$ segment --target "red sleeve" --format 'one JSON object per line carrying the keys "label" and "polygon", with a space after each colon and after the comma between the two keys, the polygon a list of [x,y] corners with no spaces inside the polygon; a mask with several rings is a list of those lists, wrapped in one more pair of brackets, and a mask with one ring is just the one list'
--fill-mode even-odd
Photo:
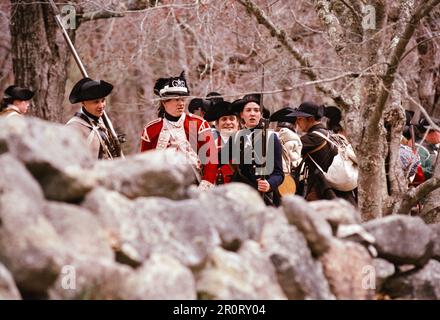
{"label": "red sleeve", "polygon": [[[217,148],[215,144],[215,139],[212,133],[212,131],[209,125],[206,121],[203,121],[200,127],[199,132],[199,159],[201,157],[203,174],[202,179],[214,184],[216,178],[218,167],[218,157]],[[201,149],[205,152],[200,152]]]}

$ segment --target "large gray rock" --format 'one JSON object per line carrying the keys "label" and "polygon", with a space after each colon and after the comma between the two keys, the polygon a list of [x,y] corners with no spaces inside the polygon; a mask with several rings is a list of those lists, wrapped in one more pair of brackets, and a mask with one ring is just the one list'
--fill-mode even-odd
{"label": "large gray rock", "polygon": [[214,188],[208,192],[202,192],[198,193],[196,198],[200,204],[200,208],[219,232],[222,242],[222,246],[228,250],[237,250],[244,241],[250,239],[258,241],[261,235],[264,223],[265,215],[267,208],[259,194],[252,187],[239,183],[233,183]]}
{"label": "large gray rock", "polygon": [[130,265],[134,267],[139,266],[144,260],[148,258],[150,251],[142,242],[141,233],[134,214],[134,203],[124,196],[116,192],[99,187],[90,192],[86,197],[81,206],[88,209],[95,215],[111,242],[111,246],[115,253],[117,261]]}
{"label": "large gray rock", "polygon": [[375,272],[372,259],[366,249],[361,245],[353,242],[333,241],[329,250],[320,257],[323,267],[324,273],[329,283],[331,290],[338,299],[361,300],[372,299],[375,291]]}
{"label": "large gray rock", "polygon": [[44,205],[43,211],[44,215],[50,222],[62,240],[64,245],[68,246],[70,254],[90,256],[90,258],[114,260],[114,256],[108,236],[101,227],[96,217],[89,211],[83,208],[77,206],[55,202],[49,202]]}
{"label": "large gray rock", "polygon": [[62,242],[52,226],[42,214],[44,198],[41,189],[22,164],[9,155],[1,155],[0,163],[0,260],[12,274],[17,285],[21,291],[32,296],[44,294],[46,290],[56,279],[60,271],[64,258]]}
{"label": "large gray rock", "polygon": [[429,225],[429,226],[431,230],[431,238],[433,245],[433,258],[440,261],[440,223],[435,224]]}
{"label": "large gray rock", "polygon": [[196,299],[195,281],[190,270],[182,265],[175,259],[165,255],[153,254],[142,267],[135,270],[127,266],[116,263],[107,259],[92,258],[83,256],[71,256],[53,287],[49,290],[49,298],[54,299],[120,300],[161,299]]}
{"label": "large gray rock", "polygon": [[259,246],[256,242],[250,240],[245,242],[237,253],[226,251],[219,247],[214,249],[211,253],[205,267],[200,272],[196,273],[197,290],[199,299],[226,300],[233,300],[242,299],[246,300],[255,299],[284,299],[286,298],[281,288],[277,282],[276,273],[267,256],[262,253]]}
{"label": "large gray rock", "polygon": [[313,201],[308,203],[313,210],[312,212],[319,215],[325,219],[332,226],[333,230],[337,230],[338,226],[342,224],[346,225],[349,224],[357,224],[361,223],[361,219],[360,214],[350,203],[345,200],[339,198],[332,200],[327,200]]}
{"label": "large gray rock", "polygon": [[197,297],[195,280],[190,270],[174,258],[161,254],[152,254],[150,258],[124,282],[124,290],[126,293],[126,299],[162,300],[195,300]]}
{"label": "large gray rock", "polygon": [[326,252],[329,248],[333,239],[333,233],[330,224],[318,213],[310,206],[309,202],[298,196],[288,196],[283,199],[282,207],[289,223],[297,227],[304,235],[314,255],[319,256]]}
{"label": "large gray rock", "polygon": [[417,269],[391,277],[384,284],[383,291],[392,298],[409,299],[436,300],[440,300],[440,262],[431,259],[422,269]]}
{"label": "large gray rock", "polygon": [[383,258],[395,264],[412,264],[420,266],[424,265],[432,255],[431,230],[419,217],[415,217],[399,215],[393,215],[384,218],[373,220],[363,224],[365,229],[375,237],[375,244],[379,257]]}
{"label": "large gray rock", "polygon": [[94,176],[100,185],[110,190],[116,191],[131,199],[139,197],[158,196],[177,200],[187,197],[186,190],[188,186],[194,182],[195,176],[191,167],[183,155],[172,150],[156,150],[130,156],[125,159],[118,159],[111,161],[102,161],[96,162],[94,169]]}
{"label": "large gray rock", "polygon": [[205,211],[196,200],[186,200],[178,202],[163,198],[152,198],[140,198],[135,201],[134,216],[134,220],[138,225],[141,235],[141,242],[138,244],[143,246],[152,253],[154,252],[167,254],[176,258],[187,267],[197,267],[201,266],[213,248],[221,244],[221,241],[218,233],[211,223],[208,216]]}
{"label": "large gray rock", "polygon": [[47,199],[72,202],[79,201],[93,187],[95,182],[91,176],[85,168],[93,164],[93,160],[88,148],[84,147],[86,143],[79,134],[62,125],[48,122],[35,118],[27,117],[23,119],[0,119],[0,153],[8,152],[25,164],[28,169],[41,185]]}
{"label": "large gray rock", "polygon": [[334,299],[333,295],[330,291],[329,286],[325,277],[320,262],[313,259],[309,248],[303,235],[295,226],[289,225],[286,218],[281,210],[267,209],[266,220],[262,235],[261,243],[264,253],[269,256],[275,268],[278,280],[284,292],[289,299]]}
{"label": "large gray rock", "polygon": [[0,300],[17,300],[21,299],[21,296],[15,284],[12,276],[8,270],[6,269],[4,265],[0,263]]}

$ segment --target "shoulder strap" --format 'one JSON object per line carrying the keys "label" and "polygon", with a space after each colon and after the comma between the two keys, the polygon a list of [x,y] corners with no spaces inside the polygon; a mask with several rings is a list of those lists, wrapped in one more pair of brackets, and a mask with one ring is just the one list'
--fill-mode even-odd
{"label": "shoulder strap", "polygon": [[74,115],[75,117],[79,117],[80,118],[90,125],[90,126],[94,126],[93,125],[90,120],[86,115],[81,112],[77,112]]}
{"label": "shoulder strap", "polygon": [[[95,134],[98,139],[100,146],[100,148],[98,158],[100,159],[102,158],[102,154],[105,152],[110,159],[114,159],[106,143],[101,135],[97,126],[95,126],[85,114],[81,112],[76,112],[73,117],[68,123],[72,121],[82,124],[82,125],[87,127],[92,130],[91,131],[87,139],[88,146],[92,144],[93,138]],[[75,121],[75,117],[79,118],[85,122],[85,123],[79,121]]]}
{"label": "shoulder strap", "polygon": [[302,159],[301,161],[296,168],[301,168],[301,167],[307,158],[310,157],[312,160],[314,162],[310,155],[316,152],[317,152],[323,148],[324,148],[327,143],[327,141],[324,141],[323,143],[311,151],[306,154]]}
{"label": "shoulder strap", "polygon": [[318,131],[312,131],[312,133],[314,133],[320,136],[325,139],[325,140],[329,142],[336,147],[338,148],[340,147],[327,136]]}
{"label": "shoulder strap", "polygon": [[[93,130],[94,126],[90,123],[90,121],[86,116],[79,112],[76,112],[74,115],[66,124],[67,125],[74,122],[86,127]],[[80,119],[84,121],[84,122],[78,120]]]}
{"label": "shoulder strap", "polygon": [[309,155],[314,153],[317,152],[323,148],[324,148],[327,143],[327,141],[324,141],[323,143],[311,151],[307,153],[305,157],[309,156]]}

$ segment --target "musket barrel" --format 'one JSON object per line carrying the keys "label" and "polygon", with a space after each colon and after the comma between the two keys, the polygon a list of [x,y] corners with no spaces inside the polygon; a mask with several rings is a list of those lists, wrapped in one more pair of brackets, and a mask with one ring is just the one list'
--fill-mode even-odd
{"label": "musket barrel", "polygon": [[[55,14],[55,19],[57,24],[61,30],[64,38],[70,50],[73,55],[75,61],[81,72],[84,77],[89,77],[74,46],[61,20],[58,8],[57,7],[53,0],[48,0]],[[114,128],[105,110],[104,111],[102,117],[105,125],[111,133],[113,142],[118,144],[119,153],[122,158],[124,158],[124,154],[120,148],[118,137]]]}
{"label": "musket barrel", "polygon": [[61,20],[59,10],[53,0],[49,0],[49,2],[55,14],[55,19],[57,24],[61,30],[64,38],[67,43],[72,54],[83,76],[84,77],[88,77],[88,75],[85,69],[69,36]]}

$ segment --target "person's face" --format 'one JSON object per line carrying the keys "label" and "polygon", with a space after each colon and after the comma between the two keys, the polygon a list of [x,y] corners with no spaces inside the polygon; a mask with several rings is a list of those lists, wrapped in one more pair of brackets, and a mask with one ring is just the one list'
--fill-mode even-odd
{"label": "person's face", "polygon": [[174,97],[166,100],[162,102],[165,110],[167,113],[174,117],[180,117],[184,111],[185,109],[185,97],[184,97],[178,96],[180,97]]}
{"label": "person's face", "polygon": [[435,130],[430,130],[427,136],[426,137],[426,141],[432,144],[436,144],[440,143],[440,132]]}
{"label": "person's face", "polygon": [[29,101],[21,100],[15,100],[13,101],[13,105],[14,105],[19,109],[20,113],[25,114],[28,110],[28,106],[29,108],[30,103]]}
{"label": "person's face", "polygon": [[217,128],[218,131],[225,133],[231,133],[231,134],[239,130],[239,125],[237,117],[234,115],[226,115],[228,116],[223,116],[218,119]]}
{"label": "person's face", "polygon": [[105,100],[105,98],[101,98],[99,99],[89,100],[83,101],[83,105],[87,112],[97,117],[101,117],[103,115],[106,103]]}
{"label": "person's face", "polygon": [[308,131],[309,129],[315,122],[313,118],[313,117],[306,118],[304,117],[297,117],[296,124],[298,130],[304,133]]}
{"label": "person's face", "polygon": [[253,102],[250,102],[245,105],[243,110],[240,114],[241,119],[243,119],[244,123],[247,128],[253,128],[257,126],[261,118],[261,112],[260,107],[257,103]]}

